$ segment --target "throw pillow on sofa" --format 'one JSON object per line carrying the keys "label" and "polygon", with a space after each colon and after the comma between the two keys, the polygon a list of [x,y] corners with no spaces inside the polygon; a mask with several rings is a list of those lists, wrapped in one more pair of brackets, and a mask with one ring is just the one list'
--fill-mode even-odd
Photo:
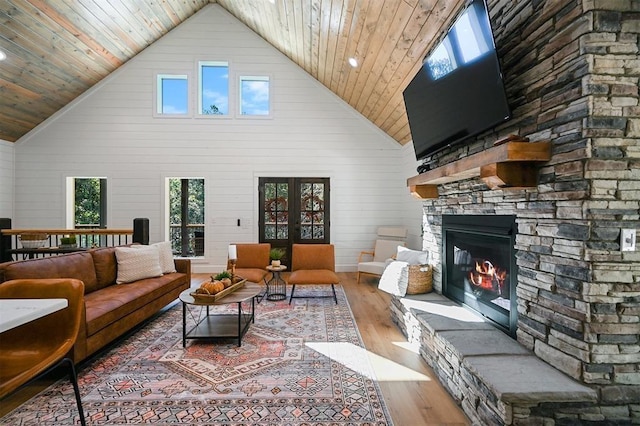
{"label": "throw pillow on sofa", "polygon": [[158,248],[159,256],[159,261],[161,269],[163,274],[173,273],[176,272],[172,249],[170,241],[164,241],[148,245],[143,245],[135,244],[131,246],[132,248],[156,247]]}
{"label": "throw pillow on sofa", "polygon": [[117,274],[116,283],[120,284],[124,283],[128,283],[142,279],[147,278],[157,277],[162,275],[162,270],[160,264],[158,247],[152,246],[138,246],[136,247],[117,247],[115,251],[117,262]]}
{"label": "throw pillow on sofa", "polygon": [[159,260],[162,271],[163,274],[172,273],[176,272],[172,249],[170,241],[165,241],[152,244],[153,246],[158,247],[159,253]]}

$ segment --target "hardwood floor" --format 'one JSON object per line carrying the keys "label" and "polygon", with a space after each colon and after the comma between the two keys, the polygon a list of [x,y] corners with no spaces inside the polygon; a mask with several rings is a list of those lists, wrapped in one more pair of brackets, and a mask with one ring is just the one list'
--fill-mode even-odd
{"label": "hardwood floor", "polygon": [[356,284],[356,273],[338,273],[366,348],[371,353],[381,389],[395,425],[399,426],[410,425],[470,425],[470,421],[439,382],[432,370],[417,352],[417,348],[410,348],[404,336],[399,329],[391,320],[389,308],[389,295],[377,289],[378,279],[362,277],[361,284]]}
{"label": "hardwood floor", "polygon": [[[470,421],[439,382],[431,369],[417,352],[417,348],[410,348],[404,336],[391,320],[389,309],[389,295],[377,290],[377,279],[363,277],[360,284],[356,283],[356,273],[338,273],[361,335],[377,375],[381,389],[393,420],[395,426],[416,425],[470,425]],[[0,416],[4,415],[53,382],[49,380],[36,383],[0,402]],[[210,274],[192,274],[192,287],[208,279]]]}

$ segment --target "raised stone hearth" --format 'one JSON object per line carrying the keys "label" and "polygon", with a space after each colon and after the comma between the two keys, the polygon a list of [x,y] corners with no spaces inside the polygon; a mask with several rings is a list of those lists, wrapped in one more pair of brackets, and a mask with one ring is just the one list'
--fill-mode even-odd
{"label": "raised stone hearth", "polygon": [[586,414],[598,410],[593,406],[598,397],[594,390],[574,380],[540,360],[536,355],[475,314],[439,294],[429,294],[392,298],[391,317],[413,343],[420,343],[421,355],[433,369],[438,378],[462,407],[474,424],[482,425],[541,424],[546,421],[550,423],[560,414],[565,420],[587,418]]}
{"label": "raised stone hearth", "polygon": [[[517,233],[515,239],[517,271],[517,343],[529,351],[528,355],[475,354],[468,334],[441,327],[443,319],[428,313],[411,313],[395,301],[398,322],[409,334],[420,333],[424,355],[472,419],[508,424],[640,424],[640,251],[621,251],[620,238],[622,229],[640,229],[640,65],[640,4],[627,0],[523,1],[487,0],[513,118],[464,147],[442,151],[433,159],[435,168],[444,166],[492,147],[494,142],[509,134],[551,143],[551,160],[536,164],[537,187],[495,189],[476,177],[437,184],[437,198],[423,200],[423,249],[428,250],[434,268],[433,283],[436,293],[443,293],[442,219],[444,215],[515,215]],[[493,388],[485,383],[494,373],[487,357],[506,357],[539,361],[588,388],[596,395],[596,402],[565,402],[561,394],[547,393],[543,403],[512,400],[511,383],[494,379]],[[472,337],[486,343],[514,347],[474,327]],[[533,382],[526,381],[520,391],[536,389]],[[477,393],[467,393],[466,386],[476,383]]]}

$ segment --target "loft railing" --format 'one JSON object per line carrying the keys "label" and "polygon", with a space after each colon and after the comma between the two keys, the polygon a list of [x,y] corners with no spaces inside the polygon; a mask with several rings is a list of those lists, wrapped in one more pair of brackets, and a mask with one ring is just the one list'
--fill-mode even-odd
{"label": "loft railing", "polygon": [[[133,228],[113,229],[96,229],[34,228],[10,229],[10,219],[0,219],[0,261],[8,261],[25,258],[43,257],[98,247],[110,247],[137,243],[148,244],[148,219],[134,219]],[[46,238],[40,243],[41,247],[34,247],[30,244],[21,243],[24,235],[40,235]],[[64,244],[62,239],[71,236],[75,236],[76,240],[75,244]]]}

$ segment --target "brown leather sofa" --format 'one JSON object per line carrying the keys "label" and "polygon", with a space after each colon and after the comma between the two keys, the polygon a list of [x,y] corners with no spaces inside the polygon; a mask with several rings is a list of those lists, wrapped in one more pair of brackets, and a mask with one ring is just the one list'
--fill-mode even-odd
{"label": "brown leather sofa", "polygon": [[190,287],[191,275],[190,261],[185,259],[174,259],[177,272],[124,284],[116,284],[117,264],[114,247],[106,247],[87,251],[35,259],[10,262],[0,264],[0,284],[5,281],[17,279],[72,278],[81,280],[84,284],[84,308],[79,334],[69,357],[76,363],[80,362],[153,315],[165,306],[176,299],[182,291]]}

